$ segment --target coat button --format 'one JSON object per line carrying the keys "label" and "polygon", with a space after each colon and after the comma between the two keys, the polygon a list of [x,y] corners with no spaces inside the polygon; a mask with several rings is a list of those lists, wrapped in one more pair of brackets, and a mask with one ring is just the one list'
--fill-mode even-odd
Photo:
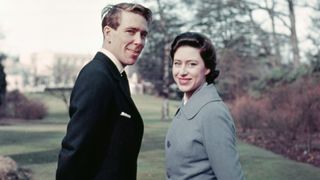
{"label": "coat button", "polygon": [[170,141],[167,141],[167,148],[170,148],[171,145]]}

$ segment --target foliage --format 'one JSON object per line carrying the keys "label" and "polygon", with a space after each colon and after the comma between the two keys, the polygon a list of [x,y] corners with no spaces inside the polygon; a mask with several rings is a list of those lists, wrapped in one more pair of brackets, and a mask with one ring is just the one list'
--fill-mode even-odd
{"label": "foliage", "polygon": [[6,96],[4,105],[0,107],[0,112],[2,116],[2,117],[13,118],[24,119],[28,120],[37,119],[43,119],[47,114],[47,109],[45,105],[42,102],[34,100],[29,99],[21,93],[19,91],[15,90],[15,91],[8,92]]}
{"label": "foliage", "polygon": [[319,21],[320,15],[320,3],[318,0],[318,3],[316,7],[317,11],[313,14],[315,14],[312,18],[311,16],[312,26],[310,27],[311,31],[308,37],[309,40],[311,41],[312,47],[307,53],[307,56],[310,62],[312,73],[320,73],[320,37],[319,33],[320,29],[320,19]]}
{"label": "foliage", "polygon": [[320,166],[320,143],[319,139],[320,135],[320,90],[319,77],[315,76],[305,76],[291,83],[279,85],[271,88],[257,99],[246,95],[234,101],[231,106],[231,111],[240,130],[239,137],[246,142],[268,149],[292,159]]}
{"label": "foliage", "polygon": [[223,98],[223,99],[228,101],[233,100],[245,94],[249,91],[253,83],[257,81],[263,77],[262,68],[261,64],[251,59],[242,57],[240,54],[233,50],[229,49],[223,49],[218,51],[219,59],[218,58],[217,68],[220,72],[218,79],[218,87]]}
{"label": "foliage", "polygon": [[291,65],[289,64],[284,64],[281,66],[275,67],[267,71],[263,71],[266,73],[259,80],[253,83],[251,87],[253,91],[257,91],[261,93],[273,88],[276,87],[284,85],[293,83],[297,80],[307,75],[312,68],[310,65],[306,64],[301,64],[299,68],[293,69]]}
{"label": "foliage", "polygon": [[[175,36],[182,31],[194,31],[206,34],[213,42],[218,52],[218,58],[221,65],[221,72],[218,85],[224,97],[231,100],[248,92],[258,94],[272,86],[284,83],[290,83],[294,81],[305,74],[309,69],[318,66],[309,66],[297,67],[291,59],[295,53],[296,60],[299,56],[298,51],[294,53],[291,47],[295,43],[291,43],[293,35],[289,29],[295,29],[294,19],[288,10],[284,11],[283,7],[287,6],[293,1],[285,0],[281,2],[270,0],[259,2],[248,0],[234,1],[236,0],[219,0],[215,1],[205,0],[201,1],[179,0],[174,2],[166,0],[157,0],[158,6],[151,7],[154,13],[154,20],[151,29],[147,45],[142,55],[137,67],[143,79],[153,83],[158,95],[163,95],[169,85],[173,83],[172,76],[167,77],[168,70],[170,73],[171,66],[167,69],[168,53],[168,46]],[[314,52],[310,54],[310,63],[317,65],[317,61],[311,61],[319,56]],[[266,14],[263,20],[256,17],[260,11]],[[318,42],[317,36],[319,31],[316,28],[313,39]],[[283,32],[277,26],[279,25],[289,31]],[[234,71],[240,72],[239,78]],[[298,5],[293,2],[293,8]],[[239,65],[238,71],[235,64]],[[234,66],[229,68],[225,66]],[[314,19],[316,22],[319,18]]]}
{"label": "foliage", "polygon": [[[259,3],[256,4],[245,1],[233,1],[225,0],[211,1],[207,0],[201,1],[193,1],[189,6],[190,1],[184,0],[186,6],[194,9],[193,24],[190,29],[194,31],[199,31],[208,35],[212,40],[216,47],[218,54],[218,67],[221,71],[218,84],[221,93],[225,100],[232,100],[245,94],[251,92],[259,94],[260,90],[265,90],[260,86],[265,86],[265,79],[268,74],[272,74],[271,72],[273,68],[279,66],[279,62],[284,61],[278,53],[282,47],[278,47],[279,43],[274,41],[282,41],[284,45],[288,43],[289,39],[287,35],[275,32],[270,33],[261,23],[257,22],[252,11],[259,9],[267,10],[260,7],[256,7]],[[272,16],[266,18],[272,18]]]}
{"label": "foliage", "polygon": [[231,112],[236,121],[238,127],[244,132],[249,129],[260,129],[264,127],[266,125],[262,122],[261,118],[262,120],[268,113],[265,107],[266,103],[261,103],[261,101],[257,101],[257,100],[249,96],[246,95],[239,98],[233,102],[234,103],[230,105],[231,109]]}
{"label": "foliage", "polygon": [[310,61],[311,73],[318,73],[319,75],[320,71],[320,49],[318,53],[317,51],[317,54],[314,54],[308,53],[308,58]]}
{"label": "foliage", "polygon": [[237,1],[223,0],[213,1],[206,0],[204,1],[194,1],[190,6],[196,6],[195,14],[192,29],[209,35],[218,49],[224,48],[231,49],[243,57],[251,57],[260,59],[261,58],[268,58],[267,63],[272,64],[275,54],[275,46],[273,44],[273,39],[285,41],[288,37],[279,33],[269,33],[260,23],[255,20],[253,12],[255,9],[250,2],[242,1]]}
{"label": "foliage", "polygon": [[289,141],[295,140],[297,137],[304,138],[305,147],[308,152],[312,149],[312,138],[316,133],[320,131],[320,85],[315,77],[303,77],[291,84],[282,85],[271,89],[259,99],[255,100],[247,96],[242,97],[233,103],[232,112],[239,125],[244,131],[248,129],[260,129],[263,131],[267,129],[268,134],[270,131],[274,132],[277,136]]}
{"label": "foliage", "polygon": [[166,87],[167,87],[174,82],[170,74],[171,70],[168,53],[168,46],[176,35],[180,32],[180,29],[183,24],[176,11],[174,11],[176,7],[176,3],[172,1],[160,1],[157,7],[152,8],[153,14],[153,21],[150,28],[150,33],[148,36],[148,41],[146,46],[137,64],[138,71],[145,80],[153,83],[158,94],[163,95]]}

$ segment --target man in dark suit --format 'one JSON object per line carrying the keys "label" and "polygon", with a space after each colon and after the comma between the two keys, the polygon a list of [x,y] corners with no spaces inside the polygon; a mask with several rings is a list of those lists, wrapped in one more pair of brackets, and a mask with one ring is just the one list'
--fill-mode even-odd
{"label": "man in dark suit", "polygon": [[135,63],[144,46],[150,22],[152,18],[152,14],[150,10],[138,4],[124,3],[105,7],[102,12],[102,28],[104,39],[102,48],[88,64],[80,71],[71,95],[69,112],[70,118],[66,134],[62,142],[62,146],[59,156],[56,174],[56,180],[91,180],[95,179],[104,180],[135,180],[137,171],[137,159],[140,149],[143,132],[143,123],[140,115],[131,97],[127,78],[124,71],[124,67]]}

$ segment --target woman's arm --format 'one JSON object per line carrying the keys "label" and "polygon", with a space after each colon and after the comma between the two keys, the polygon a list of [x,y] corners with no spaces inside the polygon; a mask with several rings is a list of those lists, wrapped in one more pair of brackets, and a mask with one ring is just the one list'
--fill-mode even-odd
{"label": "woman's arm", "polygon": [[236,146],[236,135],[234,123],[232,118],[228,109],[222,101],[216,101],[208,104],[201,110],[202,117],[202,124],[204,141],[204,145],[212,168],[218,180],[241,180],[245,179],[242,171],[239,159],[239,155]]}

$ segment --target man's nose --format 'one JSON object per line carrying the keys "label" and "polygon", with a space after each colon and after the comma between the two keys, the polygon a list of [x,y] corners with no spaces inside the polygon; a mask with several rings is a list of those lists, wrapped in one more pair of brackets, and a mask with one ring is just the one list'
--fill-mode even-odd
{"label": "man's nose", "polygon": [[145,41],[145,37],[144,39],[140,33],[136,33],[136,35],[134,37],[134,43],[138,45],[144,45]]}

